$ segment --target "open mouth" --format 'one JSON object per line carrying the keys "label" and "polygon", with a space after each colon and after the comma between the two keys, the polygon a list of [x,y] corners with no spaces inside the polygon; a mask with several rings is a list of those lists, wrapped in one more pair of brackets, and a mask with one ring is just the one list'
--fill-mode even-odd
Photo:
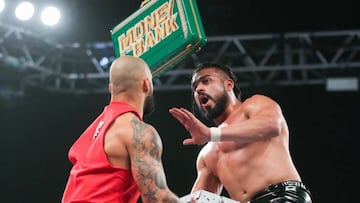
{"label": "open mouth", "polygon": [[204,105],[205,104],[209,101],[209,98],[208,97],[204,95],[201,95],[197,98],[199,98],[199,102]]}

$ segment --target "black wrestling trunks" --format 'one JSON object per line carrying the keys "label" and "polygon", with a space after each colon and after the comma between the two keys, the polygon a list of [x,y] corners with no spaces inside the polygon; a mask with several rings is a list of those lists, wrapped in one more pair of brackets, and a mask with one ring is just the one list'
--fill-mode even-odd
{"label": "black wrestling trunks", "polygon": [[307,189],[303,183],[298,181],[290,180],[291,181],[286,181],[279,183],[275,185],[270,185],[264,190],[258,193],[254,196],[250,202],[251,203],[312,203],[311,194],[309,190]]}

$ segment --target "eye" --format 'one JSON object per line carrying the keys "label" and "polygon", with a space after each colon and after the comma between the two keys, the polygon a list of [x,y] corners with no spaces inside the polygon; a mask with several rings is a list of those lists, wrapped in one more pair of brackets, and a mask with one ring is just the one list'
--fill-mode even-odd
{"label": "eye", "polygon": [[210,80],[207,78],[206,78],[202,80],[203,85],[204,84],[208,84]]}

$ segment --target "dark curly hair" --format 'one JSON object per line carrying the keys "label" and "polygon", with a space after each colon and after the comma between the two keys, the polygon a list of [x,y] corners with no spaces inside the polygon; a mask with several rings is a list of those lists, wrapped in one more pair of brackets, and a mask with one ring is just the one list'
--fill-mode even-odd
{"label": "dark curly hair", "polygon": [[234,81],[234,84],[233,91],[236,97],[240,100],[241,100],[241,91],[238,85],[237,84],[237,78],[236,76],[231,69],[231,68],[224,64],[221,64],[213,62],[206,62],[197,66],[192,75],[193,75],[202,70],[210,67],[215,68],[224,72],[230,79]]}

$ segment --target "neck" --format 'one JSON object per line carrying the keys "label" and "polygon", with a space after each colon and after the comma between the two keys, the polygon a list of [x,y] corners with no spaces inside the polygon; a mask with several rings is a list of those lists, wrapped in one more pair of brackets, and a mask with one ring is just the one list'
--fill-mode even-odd
{"label": "neck", "polygon": [[134,108],[142,118],[143,116],[143,103],[141,103],[142,100],[138,98],[137,99],[135,98],[129,97],[127,94],[126,96],[122,95],[112,95],[111,98],[110,102],[124,102],[128,104]]}
{"label": "neck", "polygon": [[217,126],[221,125],[224,121],[228,119],[233,112],[241,105],[241,103],[240,101],[236,99],[232,99],[227,106],[223,112],[219,116],[212,120]]}

